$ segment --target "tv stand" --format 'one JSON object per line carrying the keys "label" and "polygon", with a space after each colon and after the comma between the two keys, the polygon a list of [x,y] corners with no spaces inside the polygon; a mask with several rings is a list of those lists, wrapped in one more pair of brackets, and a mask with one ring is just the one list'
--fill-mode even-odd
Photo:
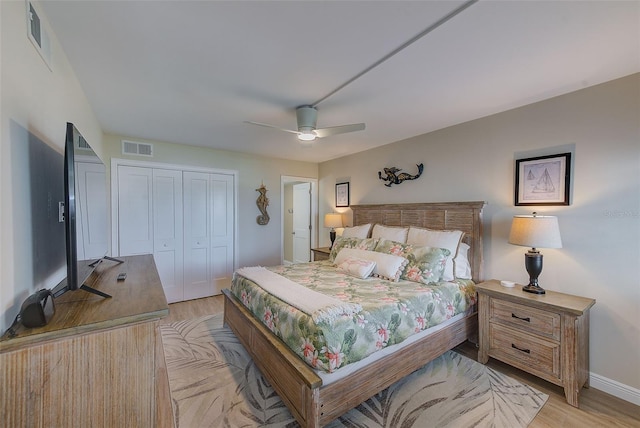
{"label": "tv stand", "polygon": [[111,298],[112,296],[96,289],[91,287],[84,284],[79,288],[82,290],[95,294],[104,298]]}
{"label": "tv stand", "polygon": [[[123,257],[123,266],[115,269],[107,263],[100,264],[86,281],[88,285],[104,291],[113,297],[109,299],[95,299],[88,293],[66,293],[55,300],[56,312],[46,326],[29,329],[21,325],[16,327],[16,336],[2,335],[0,342],[0,426],[101,427],[140,427],[173,428],[173,416],[159,323],[169,312],[163,288],[152,255]],[[128,287],[117,282],[118,273],[126,269]]]}
{"label": "tv stand", "polygon": [[91,267],[95,267],[99,264],[104,260],[106,260],[113,261],[119,263],[124,263],[124,261],[119,259],[108,256],[105,256],[101,258],[90,264],[88,265]]}

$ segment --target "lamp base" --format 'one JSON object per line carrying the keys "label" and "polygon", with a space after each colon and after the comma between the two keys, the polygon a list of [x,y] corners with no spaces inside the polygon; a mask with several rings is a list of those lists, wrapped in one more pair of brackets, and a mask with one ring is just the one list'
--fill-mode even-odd
{"label": "lamp base", "polygon": [[334,244],[334,242],[336,238],[336,232],[333,227],[330,232],[330,239],[331,243],[330,248],[332,248]]}
{"label": "lamp base", "polygon": [[526,292],[537,294],[544,294],[546,293],[544,289],[536,285],[527,285],[522,287],[522,290]]}
{"label": "lamp base", "polygon": [[529,284],[523,287],[523,291],[536,294],[545,294],[545,290],[538,285],[538,277],[542,271],[543,261],[543,257],[541,253],[534,248],[533,248],[525,254],[525,265],[526,269],[529,274]]}

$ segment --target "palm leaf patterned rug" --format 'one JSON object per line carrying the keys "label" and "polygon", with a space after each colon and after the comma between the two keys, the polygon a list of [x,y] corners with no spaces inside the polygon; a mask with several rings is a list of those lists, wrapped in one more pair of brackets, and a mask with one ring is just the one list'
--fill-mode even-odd
{"label": "palm leaf patterned rug", "polygon": [[[263,377],[233,333],[222,325],[222,313],[161,326],[176,428],[212,427],[295,427],[299,426],[279,397]],[[525,427],[530,423],[547,400],[547,395],[455,352],[449,351],[331,423],[330,427]]]}

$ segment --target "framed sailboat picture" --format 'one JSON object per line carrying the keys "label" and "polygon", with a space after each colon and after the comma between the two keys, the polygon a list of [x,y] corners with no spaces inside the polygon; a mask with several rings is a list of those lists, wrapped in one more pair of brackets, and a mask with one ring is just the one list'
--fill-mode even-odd
{"label": "framed sailboat picture", "polygon": [[561,154],[516,160],[515,169],[515,206],[540,205],[570,205],[570,181],[571,153],[563,153]]}

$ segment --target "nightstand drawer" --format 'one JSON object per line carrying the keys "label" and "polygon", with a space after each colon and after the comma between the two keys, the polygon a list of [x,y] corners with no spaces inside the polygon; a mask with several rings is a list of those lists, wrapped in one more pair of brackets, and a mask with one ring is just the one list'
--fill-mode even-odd
{"label": "nightstand drawer", "polygon": [[490,302],[490,322],[503,324],[509,326],[522,330],[528,333],[536,334],[556,340],[560,340],[560,315],[556,313],[542,310],[498,299],[491,298]]}
{"label": "nightstand drawer", "polygon": [[489,354],[493,357],[509,364],[540,376],[549,380],[556,381],[561,378],[560,355],[560,344],[552,341],[546,340],[498,324],[490,323],[490,335]]}

